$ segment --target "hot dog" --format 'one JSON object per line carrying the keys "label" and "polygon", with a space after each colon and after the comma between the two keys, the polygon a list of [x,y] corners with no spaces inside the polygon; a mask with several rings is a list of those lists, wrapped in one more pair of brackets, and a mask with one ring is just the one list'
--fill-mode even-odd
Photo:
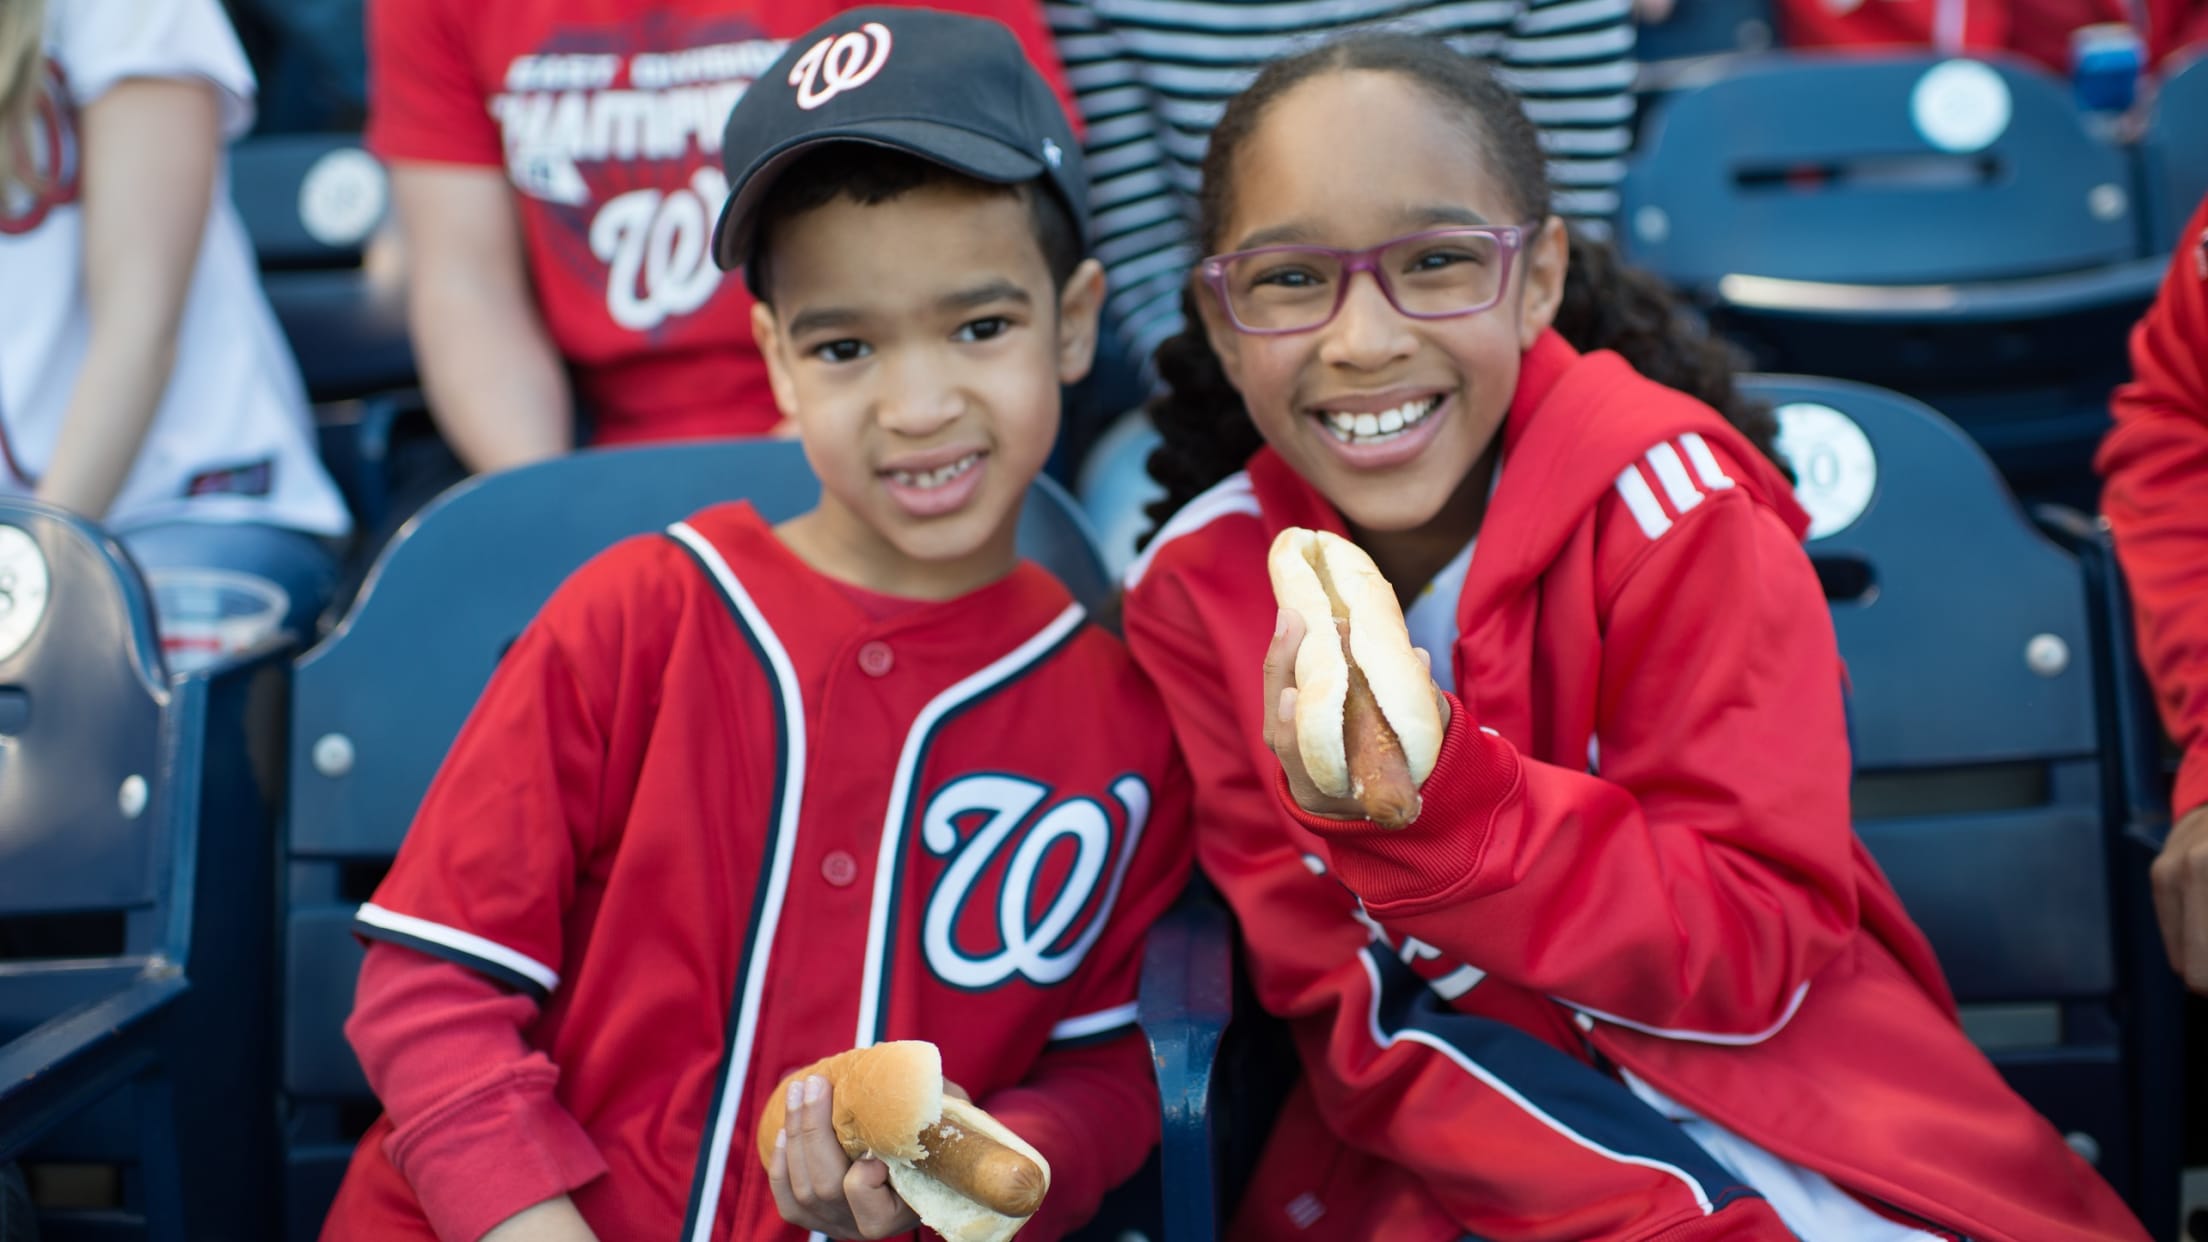
{"label": "hot dog", "polygon": [[841,1148],[853,1159],[873,1157],[886,1163],[892,1185],[926,1225],[950,1242],[1000,1242],[1013,1236],[1039,1206],[1050,1184],[1049,1165],[1039,1152],[978,1107],[944,1092],[939,1049],[927,1041],[895,1041],[840,1053],[793,1072],[775,1090],[762,1113],[756,1137],[763,1166],[771,1167],[776,1135],[783,1130],[789,1082],[820,1074],[831,1085],[831,1119]]}
{"label": "hot dog", "polygon": [[1418,790],[1433,769],[1444,730],[1430,675],[1412,647],[1395,593],[1368,556],[1352,542],[1328,532],[1289,527],[1277,536],[1268,554],[1268,569],[1278,604],[1299,614],[1306,630],[1295,657],[1297,696],[1294,722],[1300,755],[1315,786],[1330,797],[1355,799],[1370,819],[1387,827],[1401,827],[1415,820],[1421,807]]}

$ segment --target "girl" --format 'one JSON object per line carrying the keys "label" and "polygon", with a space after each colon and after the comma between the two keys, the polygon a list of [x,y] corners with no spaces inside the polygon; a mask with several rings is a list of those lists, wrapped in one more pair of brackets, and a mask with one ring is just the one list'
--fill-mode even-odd
{"label": "girl", "polygon": [[258,283],[251,252],[221,175],[223,142],[250,126],[254,82],[217,0],[15,0],[0,0],[0,316],[0,492],[34,496],[104,522],[118,533],[161,597],[164,581],[211,568],[250,576],[296,631],[306,629],[335,575],[327,540],[348,531],[349,516],[318,458],[301,381]]}
{"label": "girl", "polygon": [[[1684,331],[1653,287],[1607,260],[1582,268],[1551,208],[1538,138],[1511,95],[1478,65],[1426,40],[1366,33],[1273,64],[1227,107],[1205,160],[1191,327],[1160,352],[1162,529],[1129,573],[1128,642],[1162,689],[1198,785],[1201,863],[1237,911],[1260,1000],[1290,1023],[1304,1066],[1236,1223],[1243,1237],[1518,1238],[2144,1238],[2113,1193],[2001,1079],[1964,1036],[1931,951],[1850,829],[1841,670],[1823,597],[1798,540],[1807,524],[1771,451],[1772,422],[1733,393],[1716,348]],[[1330,528],[1360,542],[1399,591],[1447,701],[1448,733],[1416,823],[1389,833],[1315,791],[1294,748],[1292,658],[1302,627],[1272,605],[1264,553],[1288,525]],[[1558,324],[1584,342],[1616,342],[1651,371],[1569,345]]]}

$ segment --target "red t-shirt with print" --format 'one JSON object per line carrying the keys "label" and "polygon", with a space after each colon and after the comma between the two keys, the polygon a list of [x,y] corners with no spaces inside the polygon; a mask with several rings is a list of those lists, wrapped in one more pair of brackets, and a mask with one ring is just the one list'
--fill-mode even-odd
{"label": "red t-shirt with print", "polygon": [[[780,421],[750,329],[751,300],[740,281],[714,267],[710,233],[729,186],[719,158],[723,128],[732,104],[792,39],[850,5],[832,0],[485,0],[373,0],[368,19],[372,90],[368,145],[383,160],[502,167],[516,192],[530,270],[550,336],[570,367],[598,444],[764,433]],[[934,0],[933,6],[996,18],[1013,30],[1066,102],[1070,100],[1037,5],[1025,0]]]}

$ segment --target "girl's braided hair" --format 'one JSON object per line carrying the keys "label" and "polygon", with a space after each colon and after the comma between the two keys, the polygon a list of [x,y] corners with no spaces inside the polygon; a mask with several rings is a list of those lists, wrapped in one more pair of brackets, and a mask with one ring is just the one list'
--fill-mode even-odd
{"label": "girl's braided hair", "polygon": [[[1232,213],[1233,167],[1237,153],[1274,101],[1296,86],[1325,72],[1368,71],[1400,74],[1429,92],[1446,107],[1469,117],[1488,164],[1502,175],[1519,220],[1544,220],[1550,215],[1551,193],[1539,134],[1514,95],[1485,64],[1426,37],[1362,30],[1268,64],[1244,91],[1230,100],[1212,133],[1202,165],[1197,238],[1201,254],[1217,253],[1222,225]],[[1774,445],[1778,425],[1768,406],[1741,393],[1733,382],[1739,359],[1732,347],[1709,335],[1655,276],[1626,265],[1612,245],[1574,234],[1556,330],[1579,350],[1613,349],[1645,376],[1695,397],[1717,410],[1784,471],[1788,467]],[[1183,330],[1159,345],[1155,364],[1165,389],[1148,408],[1163,441],[1148,460],[1149,471],[1165,494],[1146,509],[1154,530],[1189,500],[1239,469],[1263,441],[1210,346],[1197,309],[1193,282],[1182,294]]]}

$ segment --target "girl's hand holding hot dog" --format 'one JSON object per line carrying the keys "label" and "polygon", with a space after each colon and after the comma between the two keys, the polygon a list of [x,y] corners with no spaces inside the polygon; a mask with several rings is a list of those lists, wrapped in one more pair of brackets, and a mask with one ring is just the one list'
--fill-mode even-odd
{"label": "girl's hand holding hot dog", "polygon": [[1289,528],[1274,539],[1267,566],[1281,612],[1265,663],[1266,741],[1280,761],[1291,793],[1306,812],[1338,819],[1369,819],[1387,828],[1401,828],[1418,818],[1419,789],[1433,769],[1448,720],[1448,702],[1432,682],[1428,653],[1412,646],[1394,591],[1362,548],[1328,532]]}

